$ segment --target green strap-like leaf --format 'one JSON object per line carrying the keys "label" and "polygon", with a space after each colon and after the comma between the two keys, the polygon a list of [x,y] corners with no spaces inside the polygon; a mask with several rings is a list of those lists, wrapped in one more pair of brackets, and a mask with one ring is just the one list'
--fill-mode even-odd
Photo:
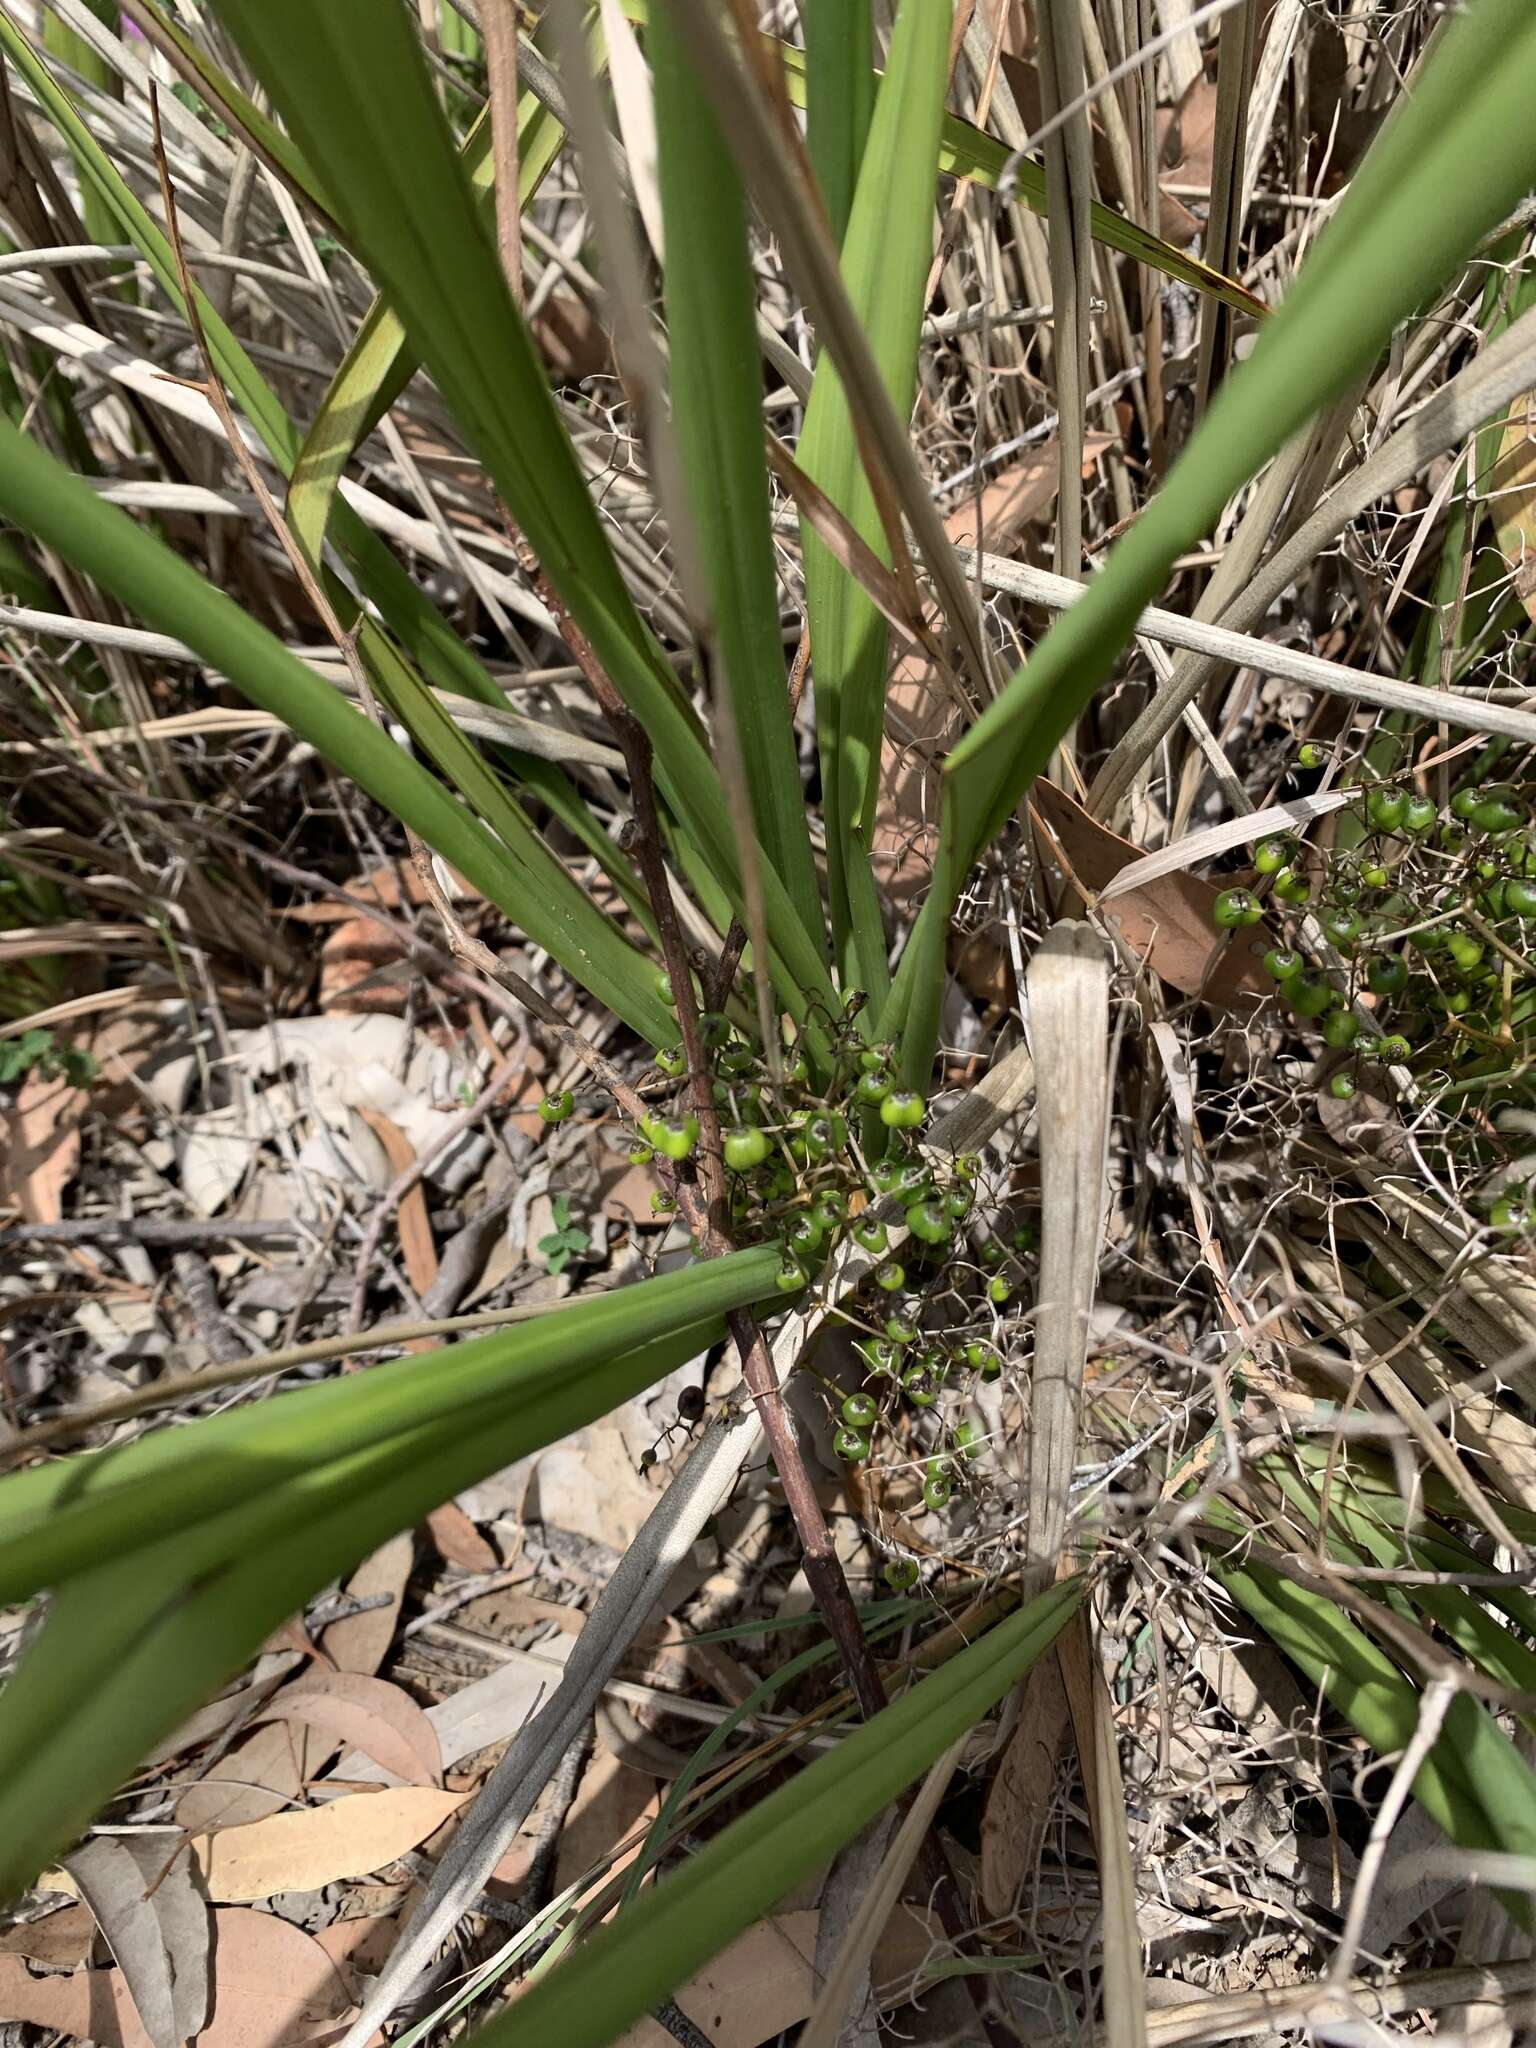
{"label": "green strap-like leaf", "polygon": [[807,148],[836,242],[841,246],[848,225],[874,108],[875,92],[874,54],[870,0],[802,0],[801,14],[805,46],[803,68]]}
{"label": "green strap-like leaf", "polygon": [[[843,277],[897,411],[905,419],[913,403],[924,293],[932,256],[936,170],[952,10],[948,0],[905,0],[899,9],[842,250]],[[834,932],[840,951],[852,941],[845,971],[880,1005],[887,989],[886,950],[873,892],[865,878],[879,766],[888,639],[886,622],[872,601],[803,520],[801,535],[814,678]],[[847,397],[830,355],[823,353],[816,372],[798,452],[800,464],[887,566],[891,555],[867,477]]]}
{"label": "green strap-like leaf", "polygon": [[[341,1430],[329,1461],[275,1477],[253,1467],[258,1482],[192,1525],[137,1544],[111,1538],[55,1598],[41,1634],[0,1696],[0,1896],[12,1896],[83,1826],[124,1775],[318,1589],[462,1487],[565,1435],[643,1389],[724,1334],[720,1315],[680,1323],[648,1344],[587,1357],[543,1378],[543,1393],[524,1397],[529,1374],[507,1373],[491,1412],[443,1410],[430,1421],[358,1449]],[[194,1437],[204,1424],[172,1435]]]}
{"label": "green strap-like leaf", "polygon": [[1081,1602],[1083,1583],[1066,1580],[991,1630],[759,1804],[639,1899],[519,1998],[513,2011],[473,2036],[478,2048],[521,2048],[528,2043],[559,2043],[561,2048],[605,2048],[815,1869],[825,1866],[841,1847],[985,1715],[1054,1640]]}
{"label": "green strap-like leaf", "polygon": [[[1262,317],[1269,309],[1246,288],[1101,203],[1093,203],[1090,226],[1092,238],[1169,277],[1242,312]],[[1048,213],[1044,167],[1030,158],[1016,158],[1000,141],[957,116],[944,115],[939,168],[946,172],[995,189],[1011,168],[1013,194],[1030,210],[1045,217]],[[788,94],[794,105],[807,106],[806,51],[776,41],[773,52],[782,65]],[[643,24],[648,20],[655,0],[621,0],[628,18]],[[852,0],[804,0],[806,16],[835,11]],[[811,45],[812,29],[806,25],[807,45]]]}
{"label": "green strap-like leaf", "polygon": [[758,840],[787,887],[804,927],[820,951],[825,945],[824,922],[788,701],[767,470],[763,455],[762,378],[745,197],[733,161],[664,6],[654,18],[648,42],[655,88],[661,198],[666,234],[666,292],[673,418],[713,617],[714,633],[739,734]]}
{"label": "green strap-like leaf", "polygon": [[122,1448],[82,1455],[0,1480],[0,1601],[15,1601],[91,1565],[106,1545],[145,1541],[205,1517],[269,1484],[332,1460],[340,1449],[362,1449],[408,1430],[497,1408],[514,1394],[520,1405],[535,1405],[584,1383],[583,1367],[611,1351],[634,1348],[704,1317],[722,1314],[772,1296],[778,1247],[765,1246],[696,1265],[551,1312],[546,1317],[423,1357],[404,1359],[182,1428],[153,1432]]}
{"label": "green strap-like leaf", "polygon": [[[492,240],[479,219],[406,10],[375,0],[220,0],[219,7],[300,143],[336,196],[343,229],[376,276],[533,552],[617,689],[647,729],[663,793],[739,906],[742,894],[734,824],[698,721],[629,595],[574,448],[557,411],[526,323],[510,298]],[[802,1012],[809,996],[832,999],[825,967],[777,875],[764,863],[763,886],[779,993]]]}
{"label": "green strap-like leaf", "polygon": [[[656,1045],[675,1042],[676,1024],[654,995],[654,969],[582,892],[504,791],[493,799],[497,828],[510,834],[515,856],[488,840],[500,866],[497,886],[484,892],[593,992]],[[337,540],[353,561],[361,582],[414,658],[447,688],[500,700],[471,654],[382,543],[344,502],[338,501],[333,522]],[[174,304],[182,305],[181,283],[168,241],[98,146],[67,95],[8,16],[0,10],[0,42],[75,155],[83,184],[110,205]],[[220,373],[282,473],[292,474],[300,440],[281,403],[205,295],[194,286],[199,319]],[[406,724],[436,758],[467,774],[484,796],[483,765],[459,733],[445,734],[441,708],[406,671],[375,621],[363,614],[358,650]],[[300,665],[289,680],[303,685],[310,714],[323,717],[335,691]],[[346,595],[333,586],[333,598],[350,610]]]}
{"label": "green strap-like leaf", "polygon": [[1536,14],[1524,0],[1474,0],[1427,63],[1410,99],[1367,154],[1334,218],[1326,225],[1283,307],[1262,330],[1251,357],[1220,389],[1205,422],[1157,495],[1113,551],[1081,601],[1059,618],[1021,671],[954,750],[946,762],[935,878],[882,1020],[882,1035],[902,1038],[904,1074],[926,1086],[937,1035],[944,980],[944,937],[951,911],[977,852],[995,837],[1058,743],[1106,679],[1142,608],[1158,596],[1174,558],[1213,526],[1226,502],[1312,414],[1367,371],[1396,326],[1429,298],[1473,246],[1536,184],[1536,129],[1526,115],[1536,80]]}

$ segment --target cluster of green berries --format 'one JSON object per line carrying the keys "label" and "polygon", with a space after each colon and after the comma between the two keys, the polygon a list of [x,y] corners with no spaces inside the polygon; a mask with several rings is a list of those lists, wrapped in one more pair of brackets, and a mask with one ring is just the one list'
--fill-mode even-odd
{"label": "cluster of green berries", "polygon": [[[1244,930],[1279,916],[1283,935],[1263,950],[1262,963],[1292,1015],[1316,1024],[1325,1048],[1356,1057],[1329,1077],[1329,1093],[1346,1101],[1358,1091],[1358,1058],[1366,1056],[1463,1085],[1483,1077],[1498,1085],[1524,1072],[1536,1013],[1536,963],[1529,941],[1536,914],[1536,826],[1529,787],[1493,779],[1498,744],[1443,808],[1420,790],[1385,781],[1358,791],[1338,822],[1334,851],[1308,851],[1288,835],[1259,841],[1254,851],[1255,886],[1225,889],[1214,903],[1214,921],[1228,931]],[[1312,908],[1324,933],[1347,967],[1339,981],[1310,968],[1298,945],[1300,913]],[[1499,1197],[1496,1228],[1524,1229],[1525,1204]],[[1381,1035],[1363,1028],[1354,1003],[1364,996]]]}

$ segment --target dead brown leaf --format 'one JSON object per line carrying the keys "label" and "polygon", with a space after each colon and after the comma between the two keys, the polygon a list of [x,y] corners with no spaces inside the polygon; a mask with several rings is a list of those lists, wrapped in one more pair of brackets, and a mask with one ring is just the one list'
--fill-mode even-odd
{"label": "dead brown leaf", "polygon": [[[438,1276],[438,1262],[429,1222],[425,1191],[420,1179],[413,1184],[397,1204],[398,1231],[407,1277],[418,1295],[427,1293]],[[374,1107],[359,1104],[355,1110],[379,1140],[386,1153],[392,1175],[398,1177],[413,1165],[417,1155],[408,1137],[393,1120]]]}
{"label": "dead brown leaf", "polygon": [[500,1556],[478,1531],[466,1513],[454,1502],[449,1500],[427,1514],[426,1522],[434,1545],[445,1560],[471,1572],[483,1573],[497,1570],[501,1563]]}
{"label": "dead brown leaf", "polygon": [[1070,1736],[1071,1717],[1057,1657],[1052,1649],[1033,1666],[1021,1688],[1018,1717],[987,1796],[982,1819],[981,1891],[987,1913],[997,1918],[1013,1911],[1023,1884],[1035,1870],[1055,1796],[1059,1767]]}
{"label": "dead brown leaf", "polygon": [[1498,544],[1513,572],[1513,589],[1529,616],[1536,620],[1536,394],[1527,394],[1511,411],[1503,423],[1497,453],[1486,484]]}
{"label": "dead brown leaf", "polygon": [[379,1678],[346,1672],[318,1670],[279,1692],[258,1717],[261,1721],[288,1720],[319,1729],[333,1746],[357,1747],[407,1784],[442,1786],[442,1760],[438,1738],[424,1711],[399,1687]]}
{"label": "dead brown leaf", "polygon": [[[800,2023],[812,2010],[816,1987],[814,1959],[818,1914],[812,1909],[782,1913],[749,1929],[718,1954],[709,1965],[674,1994],[677,2005],[717,2048],[750,2048]],[[672,2036],[649,2015],[622,2036],[616,2048],[671,2048]]]}
{"label": "dead brown leaf", "polygon": [[[208,2023],[196,2038],[196,2048],[283,2048],[333,2029],[351,2010],[351,1999],[329,1955],[308,1933],[272,1915],[242,1910],[220,1910],[213,1913],[211,2005]],[[68,1975],[33,1976],[20,1954],[0,1954],[0,2019],[27,2023],[100,2044],[98,2048],[152,2048],[119,1969],[80,1970]]]}
{"label": "dead brown leaf", "polygon": [[366,1559],[345,1584],[345,1593],[358,1600],[388,1593],[389,1604],[343,1618],[327,1627],[321,1635],[321,1647],[339,1670],[374,1675],[383,1663],[398,1624],[401,1604],[414,1559],[414,1537],[404,1530]]}
{"label": "dead brown leaf", "polygon": [[340,922],[326,939],[320,954],[319,1006],[322,1010],[355,1013],[382,1012],[402,1014],[407,992],[402,980],[385,976],[406,957],[400,944],[384,926],[364,916]]}
{"label": "dead brown leaf", "polygon": [[13,1208],[30,1224],[51,1224],[62,1220],[62,1196],[78,1165],[81,1139],[80,1124],[88,1099],[87,1092],[35,1067],[24,1076],[0,1123],[0,1209]]}
{"label": "dead brown leaf", "polygon": [[301,1800],[309,1777],[328,1754],[318,1733],[295,1726],[277,1724],[263,1727],[218,1760],[201,1781],[188,1787],[177,1801],[176,1818],[191,1833],[251,1823]]}
{"label": "dead brown leaf", "polygon": [[[1123,893],[1101,909],[1101,915],[1119,925],[1127,946],[1172,987],[1227,1007],[1246,1007],[1269,996],[1273,988],[1262,973],[1254,949],[1255,931],[1230,936],[1214,923],[1213,908],[1219,889],[1215,884],[1180,870]],[[1031,806],[1063,853],[1076,882],[1091,896],[1131,861],[1142,857],[1143,850],[1096,822],[1078,802],[1056,786],[1039,781],[1032,792]]]}
{"label": "dead brown leaf", "polygon": [[200,1862],[207,1896],[221,1902],[261,1900],[283,1891],[313,1891],[342,1879],[368,1876],[415,1848],[459,1809],[463,1795],[408,1785],[372,1793],[353,1793],[313,1808],[270,1815],[262,1820],[195,1838],[192,1845]]}
{"label": "dead brown leaf", "polygon": [[96,1923],[87,1906],[78,1903],[47,1914],[42,1918],[14,1926],[0,1933],[0,1954],[21,1956],[55,1970],[67,1970],[84,1963],[89,1956],[96,1934]]}
{"label": "dead brown leaf", "polygon": [[175,2048],[201,2031],[208,2012],[209,1912],[193,1881],[190,1863],[175,1837],[119,1838],[101,1834],[85,1841],[65,1862],[95,1920],[130,1991],[140,2021],[156,2048]]}

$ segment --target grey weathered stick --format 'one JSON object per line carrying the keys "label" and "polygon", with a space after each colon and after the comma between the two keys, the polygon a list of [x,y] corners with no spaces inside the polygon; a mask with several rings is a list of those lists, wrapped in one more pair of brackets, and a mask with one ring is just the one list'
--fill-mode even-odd
{"label": "grey weathered stick", "polygon": [[[470,1908],[624,1656],[650,1618],[676,1566],[686,1557],[763,1435],[754,1409],[717,1416],[630,1546],[577,1640],[554,1695],[515,1737],[439,1862],[415,1913],[338,2048],[361,2048],[390,2017],[462,1913]],[[1035,1069],[1027,1051],[1020,1047],[1003,1058],[932,1132],[932,1148],[952,1154],[977,1150],[1030,1095]],[[781,1386],[835,1303],[859,1284],[875,1261],[849,1242],[834,1258],[822,1283],[822,1299],[807,1313],[790,1317],[773,1340],[773,1362]],[[893,1224],[892,1245],[906,1234]]]}
{"label": "grey weathered stick", "polygon": [[1066,1534],[1090,1307],[1093,1299],[1103,1207],[1104,1142],[1108,1084],[1108,957],[1103,941],[1085,924],[1067,921],[1054,926],[1029,964],[1027,978],[1034,1054],[1037,1066],[1042,1190],[1042,1245],[1032,1385],[1028,1481],[1027,1581],[1034,1591],[1050,1583]]}

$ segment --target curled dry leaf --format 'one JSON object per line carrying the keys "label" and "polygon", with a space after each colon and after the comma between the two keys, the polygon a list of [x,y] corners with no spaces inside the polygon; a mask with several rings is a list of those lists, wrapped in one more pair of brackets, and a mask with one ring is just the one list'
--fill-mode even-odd
{"label": "curled dry leaf", "polygon": [[134,1839],[99,1836],[85,1842],[65,1863],[92,1913],[128,1987],[144,2029],[157,2048],[176,2048],[201,2030],[208,2008],[209,1917],[206,1903],[197,1890],[181,1837],[156,1835]]}
{"label": "curled dry leaf", "polygon": [[288,1720],[321,1730],[333,1745],[359,1748],[397,1778],[414,1785],[441,1786],[442,1760],[438,1737],[424,1711],[399,1687],[380,1678],[353,1673],[318,1671],[281,1691],[260,1713],[261,1721]]}
{"label": "curled dry leaf", "polygon": [[275,1814],[251,1824],[196,1838],[193,1843],[208,1897],[223,1902],[260,1900],[285,1891],[314,1891],[341,1879],[367,1876],[413,1850],[458,1809],[462,1795],[412,1786],[343,1796],[327,1804],[296,1812]]}
{"label": "curled dry leaf", "polygon": [[[1256,932],[1229,934],[1217,926],[1212,909],[1220,891],[1215,884],[1180,870],[1123,893],[1102,906],[1100,914],[1119,925],[1126,945],[1172,987],[1217,1005],[1247,1008],[1272,992],[1253,950]],[[1078,885],[1092,897],[1126,865],[1143,857],[1143,850],[1101,825],[1074,799],[1054,785],[1037,781],[1030,799],[1033,810],[1065,858]]]}
{"label": "curled dry leaf", "polygon": [[[430,1227],[424,1187],[419,1178],[398,1202],[397,1222],[403,1260],[412,1287],[418,1295],[428,1292],[437,1276],[438,1262]],[[379,1140],[385,1151],[392,1176],[399,1176],[414,1165],[418,1153],[406,1133],[379,1109],[360,1103],[356,1111]]]}
{"label": "curled dry leaf", "polygon": [[495,1571],[502,1565],[500,1556],[475,1527],[466,1512],[455,1502],[449,1500],[430,1512],[426,1519],[433,1544],[446,1561],[472,1572],[482,1573]]}
{"label": "curled dry leaf", "polygon": [[[329,1954],[304,1931],[272,1915],[243,1910],[220,1910],[212,1913],[211,1984],[207,2022],[196,2036],[197,2048],[283,2048],[333,2030],[352,2008],[348,1992]],[[21,1955],[0,1954],[0,2020],[26,2023],[99,2044],[99,2048],[152,2048],[121,1971],[115,1968],[78,1970],[68,1975],[33,1976]]]}

